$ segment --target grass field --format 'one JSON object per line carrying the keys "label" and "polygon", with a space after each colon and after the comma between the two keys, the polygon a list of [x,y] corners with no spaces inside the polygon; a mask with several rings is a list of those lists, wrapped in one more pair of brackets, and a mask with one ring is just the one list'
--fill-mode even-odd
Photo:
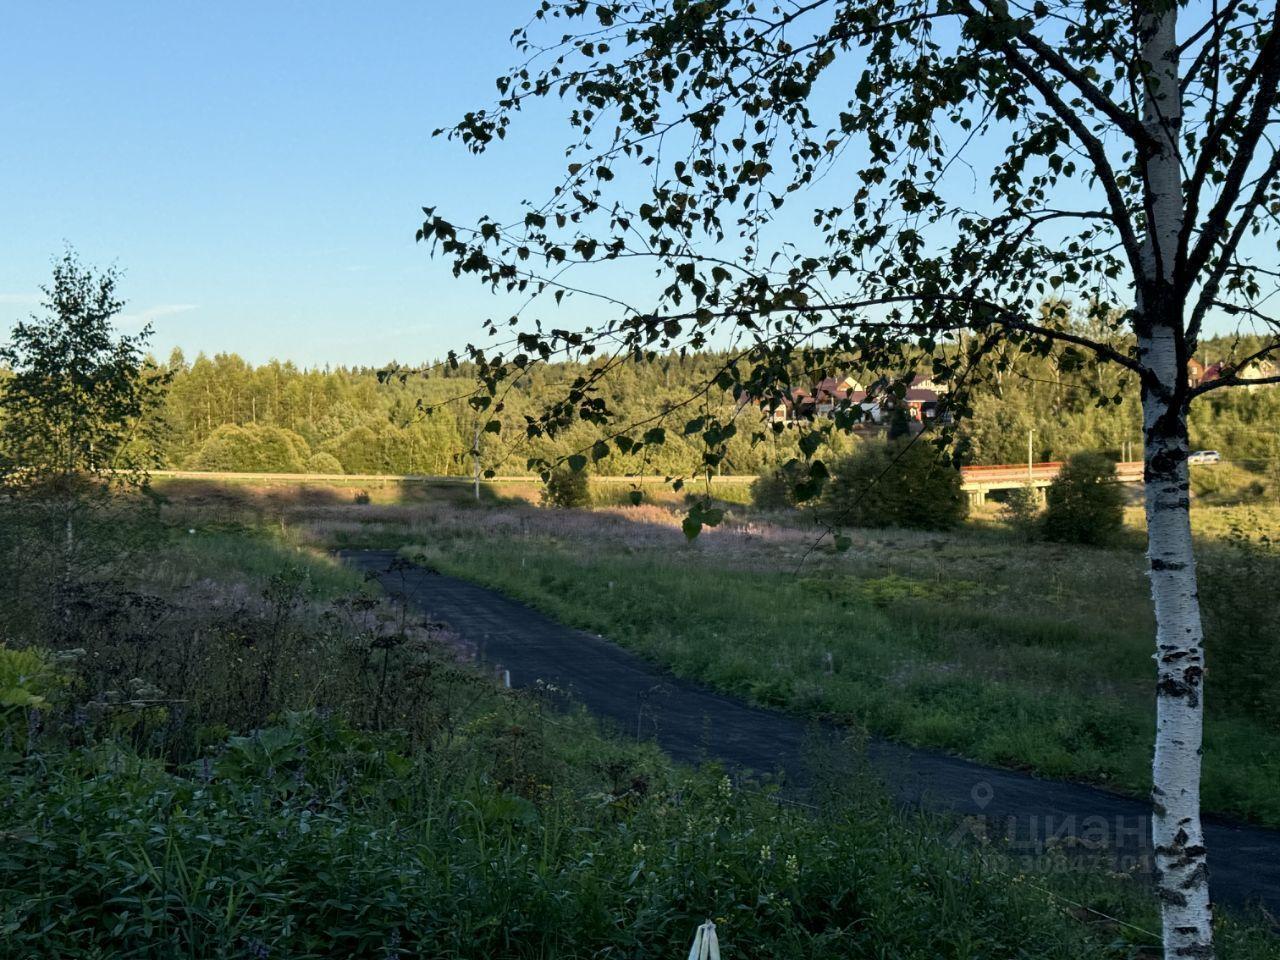
{"label": "grass field", "polygon": [[[1142,600],[1143,581],[1134,558],[1052,548],[1013,548],[1005,542],[986,545],[902,536],[864,542],[864,555],[845,564],[825,555],[800,575],[781,569],[755,569],[719,555],[711,563],[675,549],[600,551],[533,537],[496,553],[464,539],[435,542],[422,551],[427,562],[532,602],[561,620],[601,633],[691,676],[763,704],[847,719],[880,734],[1046,775],[1101,783],[1142,795],[1148,788],[1149,753],[1154,719],[1149,677],[1151,624]],[[1211,685],[1206,735],[1204,800],[1206,808],[1280,826],[1280,733],[1259,721],[1213,709]]]}
{"label": "grass field", "polygon": [[[0,957],[584,957],[682,954],[697,923],[715,917],[727,956],[950,958],[1009,956],[1131,958],[1154,950],[1157,922],[1150,896],[1130,880],[1068,871],[1021,877],[998,851],[937,842],[946,825],[896,811],[859,767],[831,766],[809,809],[796,809],[716,772],[681,770],[649,748],[603,737],[588,717],[549,710],[537,692],[508,692],[466,662],[438,628],[416,626],[316,546],[342,542],[425,539],[463,564],[467,538],[496,557],[521,540],[521,557],[536,558],[577,546],[626,558],[672,547],[670,511],[559,513],[516,506],[477,508],[422,498],[408,504],[351,503],[342,496],[291,500],[279,492],[186,490],[167,504],[145,554],[112,571],[106,611],[78,607],[65,644],[89,648],[45,652],[42,720],[0,708],[5,743],[0,831],[11,840],[0,868]],[[1263,925],[1226,914],[1219,921],[1220,955],[1231,960],[1263,960],[1275,944]],[[712,536],[681,555],[715,561],[734,541]],[[794,599],[834,610],[839,604],[798,585]],[[788,553],[800,545],[784,531],[762,526],[749,537],[783,537]],[[123,700],[111,692],[117,680],[131,685]]]}
{"label": "grass field", "polygon": [[[246,495],[241,507],[292,542],[314,546],[403,546],[424,562],[527,600],[565,622],[598,632],[686,675],[769,706],[844,719],[879,734],[1014,768],[1096,783],[1142,796],[1147,790],[1153,722],[1150,661],[1153,630],[1138,529],[1113,550],[1020,542],[990,512],[953,534],[861,530],[843,556],[817,546],[813,529],[740,510],[726,524],[688,545],[678,528],[679,506],[671,502],[567,512],[535,508],[513,498],[488,500],[478,507],[451,490],[445,498],[419,497],[408,503],[295,500]],[[1215,696],[1210,672],[1204,794],[1207,810],[1280,826],[1280,734],[1275,725]],[[1280,514],[1270,506],[1199,507],[1195,514],[1206,581],[1227,561],[1217,538],[1236,527],[1256,535],[1274,529]],[[1210,635],[1210,665],[1232,661],[1240,631],[1225,627]],[[202,501],[183,493],[171,509]]]}

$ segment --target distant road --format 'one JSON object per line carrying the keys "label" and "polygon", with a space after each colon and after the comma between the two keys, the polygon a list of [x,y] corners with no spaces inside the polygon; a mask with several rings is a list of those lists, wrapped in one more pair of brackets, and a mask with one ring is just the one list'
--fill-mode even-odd
{"label": "distant road", "polygon": [[[474,482],[471,476],[416,475],[267,473],[163,470],[152,472],[153,477],[163,478],[220,481],[317,483],[437,483],[470,484]],[[994,490],[1011,489],[1028,485],[1039,487],[1048,486],[1061,470],[1063,463],[1055,461],[1031,464],[1008,464],[961,467],[962,488],[966,493],[981,494]],[[668,478],[662,475],[628,476],[592,475],[592,481],[599,483],[628,483],[649,484],[666,482]],[[1117,463],[1117,477],[1120,482],[1142,482],[1143,466],[1141,460]],[[538,476],[520,476],[499,476],[482,480],[486,483],[540,483]],[[756,475],[727,475],[713,478],[713,483],[749,482],[757,479]]]}
{"label": "distant road", "polygon": [[[984,466],[969,466],[961,468],[962,490],[981,503],[986,494],[991,491],[1012,489],[1029,486],[1036,488],[1048,487],[1057,476],[1064,464],[1056,461],[1019,465],[1007,464]],[[1117,481],[1127,483],[1141,483],[1144,475],[1144,464],[1140,461],[1125,461],[1116,464]]]}
{"label": "distant road", "polygon": [[[318,483],[399,483],[403,482],[426,483],[448,483],[470,485],[475,481],[471,476],[441,475],[339,474],[243,472],[169,470],[150,471],[150,476],[154,478],[224,481]],[[628,476],[591,475],[592,482],[613,483],[664,483],[669,479],[662,475]],[[541,479],[536,475],[482,477],[481,483],[540,483]],[[756,475],[727,475],[712,478],[713,482],[749,482],[756,479]]]}

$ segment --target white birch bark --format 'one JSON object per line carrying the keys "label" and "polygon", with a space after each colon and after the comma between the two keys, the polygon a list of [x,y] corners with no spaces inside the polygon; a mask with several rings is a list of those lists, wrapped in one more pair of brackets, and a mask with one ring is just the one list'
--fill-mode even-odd
{"label": "white birch bark", "polygon": [[1136,317],[1139,357],[1160,383],[1143,387],[1145,486],[1149,573],[1156,619],[1157,721],[1153,765],[1153,809],[1152,834],[1166,958],[1213,958],[1211,905],[1200,806],[1204,652],[1189,515],[1188,445],[1186,427],[1183,303],[1174,283],[1174,258],[1184,210],[1178,139],[1181,109],[1178,79],[1176,4],[1160,0],[1139,22],[1142,56],[1148,68],[1142,123],[1158,145],[1145,159],[1147,223]]}

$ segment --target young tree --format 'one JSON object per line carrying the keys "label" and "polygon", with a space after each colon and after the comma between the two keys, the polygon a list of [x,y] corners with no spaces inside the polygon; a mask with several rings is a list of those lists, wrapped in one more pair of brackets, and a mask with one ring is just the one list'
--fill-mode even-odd
{"label": "young tree", "polygon": [[147,363],[143,351],[150,334],[149,326],[135,336],[116,335],[111,322],[125,304],[116,296],[117,272],[110,268],[96,275],[70,251],[54,264],[52,285],[44,288],[46,315],[17,322],[0,353],[0,360],[12,373],[0,386],[0,480],[8,485],[64,489],[87,477],[107,482],[140,482],[155,455],[148,417],[161,399],[167,376]]}
{"label": "young tree", "polygon": [[[970,394],[993,364],[998,374],[1017,353],[1104,357],[1141,385],[1150,575],[1157,625],[1157,727],[1153,769],[1153,833],[1167,956],[1204,958],[1213,953],[1207,863],[1199,812],[1204,653],[1188,512],[1187,410],[1198,396],[1250,381],[1249,364],[1277,350],[1277,324],[1260,306],[1276,285],[1274,228],[1280,155],[1272,146],[1280,63],[1274,2],[1011,0],[543,0],[514,39],[526,62],[499,81],[497,106],[472,112],[448,132],[479,153],[505,137],[516,115],[537,98],[564,98],[572,131],[563,180],[514,220],[487,216],[463,228],[429,207],[419,236],[452,261],[456,271],[523,295],[579,296],[593,290],[583,271],[602,261],[652,261],[663,281],[648,301],[626,305],[610,290],[608,322],[580,330],[554,329],[525,314],[510,319],[511,339],[471,351],[487,395],[560,351],[595,362],[526,432],[557,432],[576,419],[612,423],[600,384],[619,364],[663,350],[704,346],[714,334],[740,346],[706,385],[777,403],[790,391],[792,369],[902,370],[923,352],[933,357],[933,378],[951,383],[951,414],[962,420]],[[1208,319],[1261,329],[1260,347],[1233,358],[1223,377],[1192,386],[1185,371]],[[703,467],[715,468],[737,419],[699,416],[684,426],[707,443]],[[1038,308],[1048,296],[1097,305],[1095,333],[1083,333]],[[614,424],[610,441],[626,452],[664,440],[660,429]]]}
{"label": "young tree", "polygon": [[1054,479],[1046,494],[1046,507],[1042,521],[1042,532],[1046,539],[1053,541],[1099,545],[1113,541],[1123,525],[1124,494],[1117,482],[1115,464],[1104,455],[1083,451],[1072,456]]}
{"label": "young tree", "polygon": [[826,485],[820,505],[820,513],[837,521],[832,524],[865,527],[897,526],[927,530],[947,530],[957,527],[968,514],[968,502],[961,489],[961,475],[950,463],[942,463],[929,447],[898,440],[884,444],[873,442],[863,443],[856,452],[835,464],[831,481]]}
{"label": "young tree", "polygon": [[142,484],[155,455],[154,420],[148,416],[160,401],[168,375],[148,365],[142,350],[151,332],[148,327],[135,336],[116,335],[111,322],[124,306],[116,294],[117,274],[112,268],[97,274],[81,264],[72,250],[54,263],[52,285],[45,288],[45,315],[18,322],[0,353],[0,362],[10,368],[10,376],[0,384],[0,486],[55,507],[63,530],[64,576],[68,576],[75,546],[75,521],[90,494],[116,486]]}

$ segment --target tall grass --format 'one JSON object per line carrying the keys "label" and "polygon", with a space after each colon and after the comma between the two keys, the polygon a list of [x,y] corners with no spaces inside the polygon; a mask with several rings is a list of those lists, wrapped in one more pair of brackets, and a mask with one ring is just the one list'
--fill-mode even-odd
{"label": "tall grass", "polygon": [[[209,758],[175,771],[133,755],[92,748],[38,756],[45,773],[9,773],[4,828],[20,831],[0,878],[6,935],[0,957],[101,957],[652,957],[680,955],[698,922],[714,917],[729,956],[912,958],[958,957],[1121,958],[1152,942],[1149,916],[1128,914],[1130,925],[1087,924],[1051,891],[1009,876],[975,850],[930,843],[920,825],[873,799],[832,801],[802,813],[712,772],[680,774],[634,752],[608,748],[578,723],[551,736],[592,743],[596,768],[548,765],[545,737],[511,780],[507,765],[514,724],[537,740],[547,725],[522,706],[498,703],[459,738],[429,753],[412,754],[392,735],[370,735],[310,714],[223,744]],[[1228,921],[1221,936],[1223,957],[1263,957],[1265,936]],[[1104,915],[1125,905],[1111,896],[1086,896]]]}
{"label": "tall grass", "polygon": [[[797,958],[1132,957],[1155,947],[1153,903],[1134,883],[1074,873],[1026,878],[991,848],[939,843],[940,824],[894,811],[850,750],[816,758],[819,787],[805,807],[710,769],[696,773],[675,767],[650,748],[605,737],[585,715],[552,709],[543,691],[505,691],[468,662],[456,639],[373,596],[311,546],[322,536],[408,536],[433,526],[522,550],[547,550],[542,522],[566,537],[599,538],[602,520],[614,538],[602,548],[650,564],[651,556],[616,535],[641,523],[644,543],[670,552],[673,523],[658,507],[589,516],[311,503],[269,518],[172,505],[167,516],[180,523],[153,547],[152,560],[111,571],[110,589],[92,590],[59,636],[25,637],[27,644],[62,644],[46,663],[59,677],[40,687],[46,703],[11,723],[0,758],[0,958],[558,957],[681,956],[697,923],[714,917],[728,956]],[[786,600],[813,606],[813,592],[836,591],[822,602],[891,630],[892,604],[950,602],[979,588],[897,576],[795,583]],[[1261,960],[1275,946],[1263,929],[1225,917],[1218,934],[1222,957]],[[791,551],[792,534],[743,524],[694,548],[723,559],[736,542]],[[642,621],[656,616],[639,588],[677,589],[676,582],[638,579],[625,607]],[[556,561],[546,569],[548,593],[560,596],[576,572]],[[901,654],[908,664],[929,647],[922,627]],[[686,582],[686,601],[700,603],[709,583]],[[841,654],[836,676],[857,673]],[[616,557],[610,570],[641,573]],[[705,629],[684,642],[714,642]]]}
{"label": "tall grass", "polygon": [[[1146,605],[1121,585],[1141,581],[1140,558],[1121,554],[1126,570],[1097,580],[1076,570],[1029,569],[1032,558],[1058,555],[1095,561],[1095,575],[1115,565],[1116,555],[1091,550],[976,542],[966,563],[947,566],[956,541],[939,541],[935,550],[903,551],[891,563],[818,561],[803,575],[784,569],[744,569],[720,562],[720,555],[598,547],[586,553],[537,538],[511,541],[501,553],[459,536],[429,545],[431,564],[529,601],[563,621],[608,636],[686,675],[766,705],[853,720],[881,734],[1003,765],[1029,768],[1045,775],[1102,783],[1143,796],[1149,788],[1149,744],[1154,721],[1149,675],[1150,637]],[[1206,736],[1205,805],[1211,810],[1280,825],[1280,731],[1211,694]],[[1217,636],[1216,656],[1230,657],[1231,633]],[[984,554],[992,561],[986,576],[981,573]],[[1016,565],[1020,550],[1029,568]]]}

